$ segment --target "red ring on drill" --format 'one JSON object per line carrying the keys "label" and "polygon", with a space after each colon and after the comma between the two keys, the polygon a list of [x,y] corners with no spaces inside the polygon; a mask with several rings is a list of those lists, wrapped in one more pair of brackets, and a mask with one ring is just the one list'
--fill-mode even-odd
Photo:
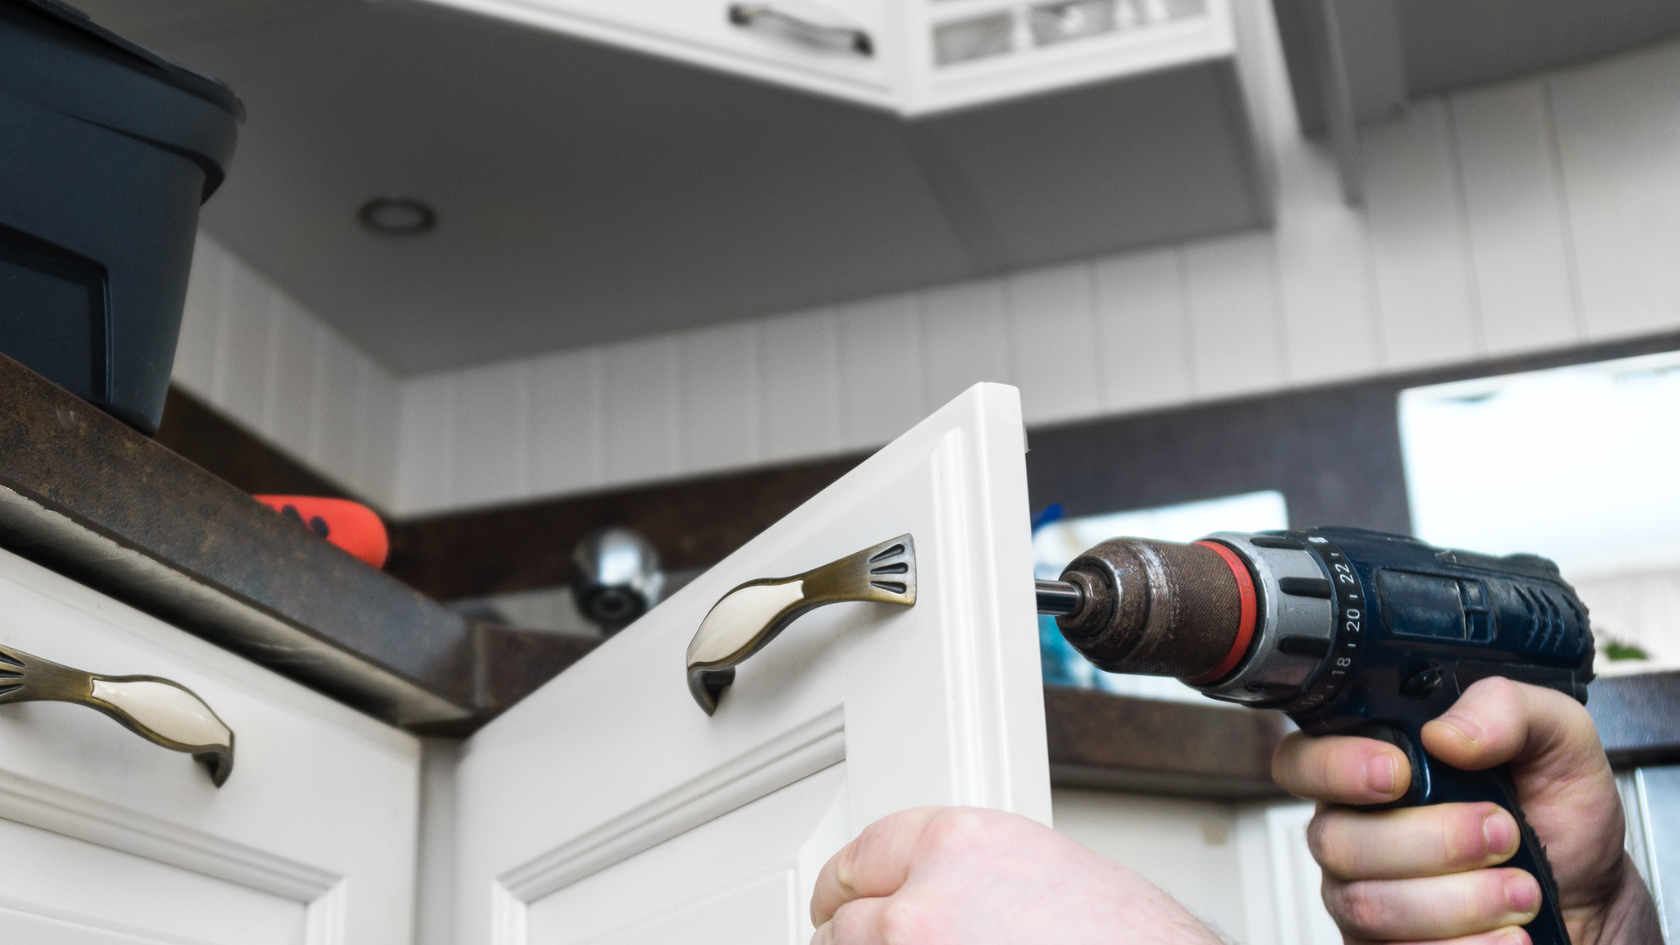
{"label": "red ring on drill", "polygon": [[1252,640],[1257,620],[1257,598],[1254,584],[1246,566],[1236,553],[1222,544],[1214,541],[1204,540],[1193,544],[1211,549],[1219,555],[1230,568],[1238,586],[1240,601],[1240,617],[1238,631],[1230,650],[1221,662],[1210,672],[1183,682],[1189,685],[1204,685],[1218,680],[1235,668],[1245,655]]}

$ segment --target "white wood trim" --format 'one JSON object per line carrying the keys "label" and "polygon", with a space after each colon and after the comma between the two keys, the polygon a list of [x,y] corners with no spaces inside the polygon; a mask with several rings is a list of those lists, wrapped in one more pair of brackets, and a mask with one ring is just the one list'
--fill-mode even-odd
{"label": "white wood trim", "polygon": [[491,897],[491,934],[490,945],[528,945],[528,900],[522,899],[498,881],[492,884]]}
{"label": "white wood trim", "polygon": [[710,820],[845,759],[844,721],[841,708],[836,707],[752,751],[726,761],[701,776],[503,875],[497,882],[520,907]]}
{"label": "white wood trim", "polygon": [[67,836],[305,903],[313,903],[335,890],[342,877],[321,869],[46,784],[13,776],[0,782],[0,818]]}
{"label": "white wood trim", "polygon": [[305,945],[349,945],[347,931],[349,879],[341,879],[323,894],[309,902],[305,922]]}

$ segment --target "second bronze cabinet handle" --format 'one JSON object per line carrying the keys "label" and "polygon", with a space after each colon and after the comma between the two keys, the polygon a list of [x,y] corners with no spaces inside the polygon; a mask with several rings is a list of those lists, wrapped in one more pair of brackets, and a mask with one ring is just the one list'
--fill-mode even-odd
{"label": "second bronze cabinet handle", "polygon": [[737,586],[711,608],[687,649],[688,685],[693,698],[708,715],[716,713],[719,695],[735,680],[734,667],[761,649],[798,617],[816,607],[847,601],[879,602],[911,606],[916,602],[916,572],[913,536],[906,534],[793,577],[757,579]]}
{"label": "second bronze cabinet handle", "polygon": [[864,29],[837,21],[822,22],[814,16],[816,9],[803,9],[791,4],[770,2],[766,3],[733,3],[728,8],[729,21],[738,26],[749,27],[761,22],[773,23],[790,32],[817,42],[842,44],[859,55],[869,57],[874,53],[873,43],[869,33]]}
{"label": "second bronze cabinet handle", "polygon": [[40,701],[74,702],[104,713],[138,735],[166,748],[189,753],[207,766],[213,784],[220,788],[232,771],[234,756],[234,735],[230,728],[192,691],[172,681],[153,676],[102,676],[67,667],[0,645],[0,704]]}

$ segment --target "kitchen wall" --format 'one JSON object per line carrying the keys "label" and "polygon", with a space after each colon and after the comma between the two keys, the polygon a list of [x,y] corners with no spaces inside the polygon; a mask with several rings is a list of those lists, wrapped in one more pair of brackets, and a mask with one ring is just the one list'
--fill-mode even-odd
{"label": "kitchen wall", "polygon": [[212,243],[196,268],[187,326],[215,325],[183,334],[180,381],[296,456],[401,515],[424,514],[819,456],[881,445],[976,380],[1001,380],[1021,387],[1028,423],[1042,425],[1656,332],[1680,323],[1680,42],[1525,80],[1416,102],[1405,117],[1364,129],[1368,207],[1343,206],[1330,154],[1299,137],[1275,36],[1263,51],[1265,120],[1278,175],[1279,211],[1275,229],[1146,250],[836,306],[391,381],[383,371]]}
{"label": "kitchen wall", "polygon": [[207,234],[199,231],[172,379],[174,384],[210,404],[295,459],[350,491],[389,509],[394,487],[400,388],[391,374]]}

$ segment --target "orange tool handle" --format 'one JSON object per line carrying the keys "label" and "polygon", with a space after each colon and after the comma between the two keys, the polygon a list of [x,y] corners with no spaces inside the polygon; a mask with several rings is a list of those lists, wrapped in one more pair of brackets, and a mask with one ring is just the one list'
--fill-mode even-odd
{"label": "orange tool handle", "polygon": [[382,567],[388,557],[389,541],[387,530],[377,514],[365,505],[344,499],[288,495],[255,495],[255,499],[267,505],[285,517],[293,519],[333,544],[376,568]]}

